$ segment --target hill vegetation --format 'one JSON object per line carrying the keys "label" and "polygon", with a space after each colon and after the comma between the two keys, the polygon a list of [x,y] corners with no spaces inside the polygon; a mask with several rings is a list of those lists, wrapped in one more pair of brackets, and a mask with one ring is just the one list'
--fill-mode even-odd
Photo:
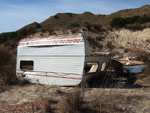
{"label": "hill vegetation", "polygon": [[124,27],[128,24],[138,24],[136,23],[141,24],[142,24],[150,22],[150,16],[145,15],[143,16],[136,16],[128,17],[124,18],[120,17],[112,19],[111,23],[110,21],[110,25],[112,28],[116,27],[114,28],[120,28]]}

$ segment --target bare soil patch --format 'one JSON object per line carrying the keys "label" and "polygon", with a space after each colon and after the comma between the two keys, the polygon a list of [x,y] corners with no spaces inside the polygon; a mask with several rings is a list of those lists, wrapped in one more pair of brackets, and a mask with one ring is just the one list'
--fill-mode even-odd
{"label": "bare soil patch", "polygon": [[[111,88],[113,89],[107,88],[84,88],[66,87],[50,86],[46,85],[32,84],[27,84],[29,85],[21,86],[10,86],[4,91],[0,93],[0,112],[4,113],[9,112],[14,112],[18,113],[23,112],[30,112],[41,113],[45,112],[56,113],[61,113],[66,110],[64,109],[68,109],[61,105],[65,102],[66,106],[71,107],[75,107],[78,102],[82,102],[83,103],[79,103],[81,107],[79,108],[81,109],[76,111],[79,113],[87,112],[92,113],[90,112],[97,113],[108,113],[113,112],[120,113],[124,112],[137,113],[148,113],[150,110],[150,100],[149,102],[150,96],[150,88],[139,88],[129,89]],[[68,104],[71,100],[72,106],[68,106],[71,104]],[[78,91],[84,95],[77,94]],[[70,96],[73,98],[69,98],[69,100],[65,101]]]}

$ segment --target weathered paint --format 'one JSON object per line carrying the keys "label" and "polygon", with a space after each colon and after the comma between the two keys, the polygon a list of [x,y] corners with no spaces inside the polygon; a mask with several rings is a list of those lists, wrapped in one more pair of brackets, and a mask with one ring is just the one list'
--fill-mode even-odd
{"label": "weathered paint", "polygon": [[[75,34],[73,35],[52,36],[51,36],[47,38],[42,38],[24,39],[19,42],[17,57],[17,76],[26,75],[25,78],[34,83],[46,84],[55,85],[64,85],[62,86],[71,85],[77,85],[81,82],[83,73],[85,58],[86,54],[85,50],[85,46],[84,37],[80,34]],[[21,60],[26,61],[32,61],[34,62],[34,66],[33,70],[26,70],[20,69],[20,62]],[[88,51],[87,54],[88,56]]]}

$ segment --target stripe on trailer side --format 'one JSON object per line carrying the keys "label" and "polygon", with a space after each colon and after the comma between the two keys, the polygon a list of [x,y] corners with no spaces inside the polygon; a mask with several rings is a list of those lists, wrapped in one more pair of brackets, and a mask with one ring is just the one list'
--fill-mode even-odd
{"label": "stripe on trailer side", "polygon": [[[82,78],[67,77],[57,76],[48,75],[44,75],[34,74],[24,74],[25,75],[37,76],[48,77],[60,78],[69,79],[73,79],[82,80]],[[24,73],[16,73],[18,74],[22,74]]]}

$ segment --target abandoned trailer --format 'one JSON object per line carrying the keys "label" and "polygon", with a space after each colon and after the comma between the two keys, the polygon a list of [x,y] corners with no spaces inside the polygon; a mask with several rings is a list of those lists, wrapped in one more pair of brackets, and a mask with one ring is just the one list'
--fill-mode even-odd
{"label": "abandoned trailer", "polygon": [[17,57],[17,63],[16,74],[18,78],[22,79],[26,79],[33,83],[37,83],[44,84],[53,85],[70,86],[74,86],[80,84],[84,77],[87,76],[96,74],[102,71],[105,71],[109,62],[110,58],[111,57],[101,56],[90,56],[89,51],[88,44],[85,37],[81,34],[73,34],[69,35],[66,35],[50,36],[46,38],[27,38],[20,41],[18,46]]}

